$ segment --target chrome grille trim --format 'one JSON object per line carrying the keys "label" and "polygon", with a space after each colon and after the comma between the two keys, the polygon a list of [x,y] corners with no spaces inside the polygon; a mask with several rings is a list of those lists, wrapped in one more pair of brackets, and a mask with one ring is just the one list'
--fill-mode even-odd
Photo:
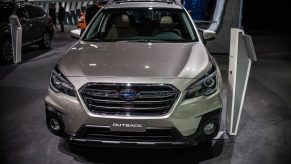
{"label": "chrome grille trim", "polygon": [[[164,103],[172,101],[172,99],[167,99],[163,100],[157,100],[141,101],[130,101],[131,104],[144,104],[159,103]],[[86,97],[87,100],[91,100],[96,102],[105,103],[122,103],[120,104],[125,103],[125,104],[130,102],[127,101],[121,100],[107,100],[97,99]]]}
{"label": "chrome grille trim", "polygon": [[121,110],[125,109],[130,111],[129,112],[132,110],[149,110],[147,111],[156,110],[160,110],[165,108],[169,108],[171,106],[156,107],[120,107],[104,106],[98,106],[90,104],[88,105],[91,107],[102,109],[110,109],[117,110]]}
{"label": "chrome grille trim", "polygon": [[82,90],[82,92],[93,96],[104,97],[110,97],[117,98],[118,96],[118,92],[113,90],[103,90],[89,89],[86,89]]}
{"label": "chrome grille trim", "polygon": [[165,98],[170,97],[175,95],[175,93],[171,91],[170,92],[168,91],[142,91],[139,93],[139,97],[142,98]]}
{"label": "chrome grille trim", "polygon": [[[112,84],[104,83],[87,83],[79,89],[81,97],[89,111],[94,114],[109,115],[142,115],[155,116],[164,115],[168,113],[171,108],[178,98],[180,93],[174,86],[167,84],[136,84],[116,83]],[[131,89],[136,91],[138,95],[136,99],[131,101],[122,100],[120,97],[119,92],[125,89]]]}

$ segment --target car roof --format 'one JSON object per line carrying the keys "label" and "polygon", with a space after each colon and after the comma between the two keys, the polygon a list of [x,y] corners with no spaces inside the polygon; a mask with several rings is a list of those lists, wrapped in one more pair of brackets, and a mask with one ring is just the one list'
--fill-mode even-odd
{"label": "car roof", "polygon": [[24,6],[37,6],[30,3],[15,2],[1,2],[0,5],[1,6],[17,7]]}
{"label": "car roof", "polygon": [[122,0],[120,1],[114,1],[110,4],[107,3],[104,7],[105,8],[142,8],[146,7],[146,8],[150,7],[157,8],[162,8],[179,9],[183,9],[183,7],[182,6],[175,3],[174,2],[173,0]]}

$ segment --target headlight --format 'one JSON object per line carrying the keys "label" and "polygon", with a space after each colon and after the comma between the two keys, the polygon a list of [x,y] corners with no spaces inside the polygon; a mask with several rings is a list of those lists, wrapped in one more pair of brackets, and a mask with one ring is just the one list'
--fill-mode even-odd
{"label": "headlight", "polygon": [[58,93],[58,92],[62,92],[63,93],[71,96],[75,96],[76,95],[74,89],[73,85],[64,77],[60,71],[59,72],[58,66],[55,66],[51,73],[50,84],[51,89]]}
{"label": "headlight", "polygon": [[193,98],[196,97],[204,95],[205,96],[209,95],[213,93],[217,90],[217,73],[215,67],[213,66],[210,71],[194,83],[189,86],[186,90],[186,95],[185,99]]}

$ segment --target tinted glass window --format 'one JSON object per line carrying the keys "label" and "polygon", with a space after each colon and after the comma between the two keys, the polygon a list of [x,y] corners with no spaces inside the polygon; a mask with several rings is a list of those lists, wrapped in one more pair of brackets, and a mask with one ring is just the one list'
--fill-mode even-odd
{"label": "tinted glass window", "polygon": [[149,8],[134,8],[132,9],[103,9],[93,21],[89,27],[83,39],[93,41],[142,41],[140,40],[149,41],[176,42],[190,42],[197,41],[197,36],[188,16],[183,10],[171,9]]}
{"label": "tinted glass window", "polygon": [[24,8],[18,8],[16,12],[16,14],[20,20],[22,18],[27,18],[27,16]]}
{"label": "tinted glass window", "polygon": [[33,18],[42,17],[46,15],[45,11],[41,8],[39,7],[28,7],[28,11],[30,18]]}
{"label": "tinted glass window", "polygon": [[41,16],[41,17],[46,16],[46,13],[43,8],[39,7],[36,7],[36,8],[38,12]]}

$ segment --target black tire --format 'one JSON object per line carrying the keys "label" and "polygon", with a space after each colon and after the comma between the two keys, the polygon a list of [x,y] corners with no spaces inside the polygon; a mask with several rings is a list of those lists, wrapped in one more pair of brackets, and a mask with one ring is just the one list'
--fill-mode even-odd
{"label": "black tire", "polygon": [[52,39],[50,34],[47,32],[46,31],[43,35],[42,40],[40,42],[39,47],[42,49],[49,49],[51,45],[51,39]]}
{"label": "black tire", "polygon": [[0,63],[7,64],[9,64],[13,62],[13,53],[12,44],[11,40],[7,39],[4,39],[0,45]]}

